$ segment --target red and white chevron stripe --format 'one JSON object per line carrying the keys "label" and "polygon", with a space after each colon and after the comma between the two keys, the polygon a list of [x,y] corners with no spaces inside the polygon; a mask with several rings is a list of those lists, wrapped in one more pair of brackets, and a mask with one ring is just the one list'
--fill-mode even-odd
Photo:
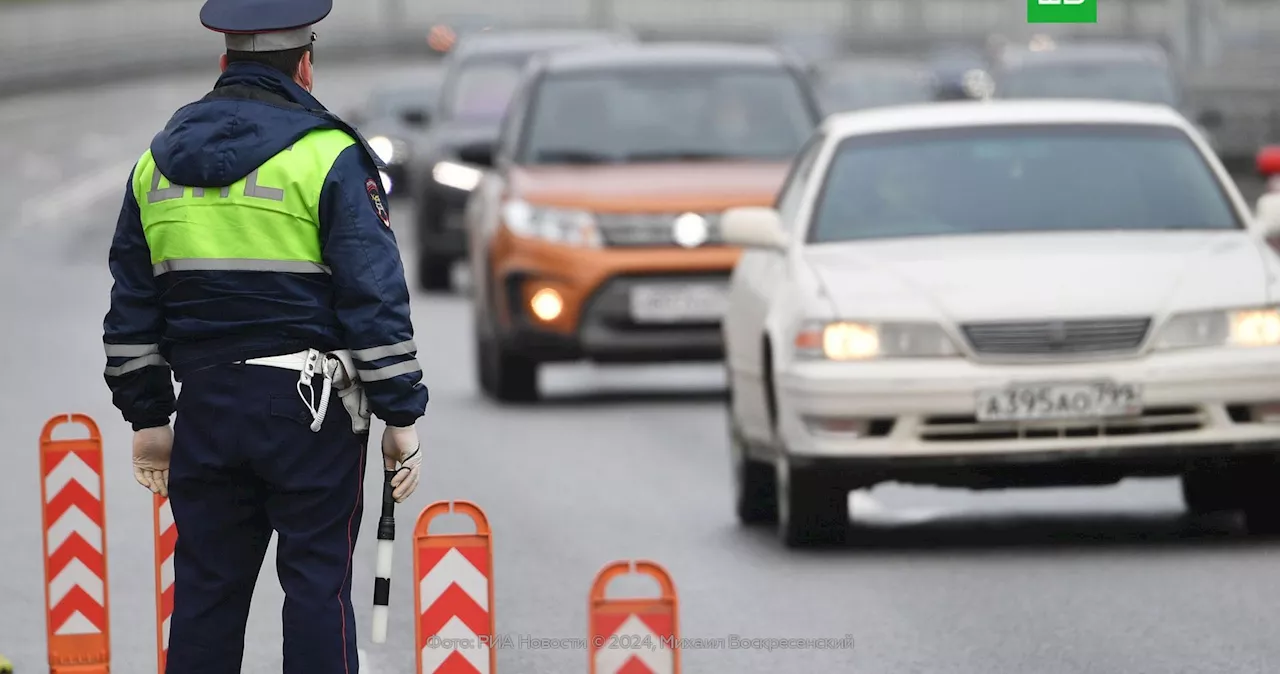
{"label": "red and white chevron stripe", "polygon": [[59,450],[47,448],[43,450],[46,566],[49,631],[52,636],[107,634],[108,629],[104,515],[102,496],[101,452],[76,449]]}
{"label": "red and white chevron stripe", "polygon": [[420,674],[491,674],[490,633],[492,623],[490,613],[489,551],[487,546],[449,547],[421,547],[417,552],[420,577],[417,588],[420,626]]}
{"label": "red and white chevron stripe", "polygon": [[[590,674],[680,674],[680,654],[678,641],[678,599],[675,586],[668,572],[654,561],[612,561],[598,573],[591,587],[589,604]],[[660,596],[645,598],[619,598],[606,596],[608,587],[617,578],[632,574],[649,576],[660,587]]]}
{"label": "red and white chevron stripe", "polygon": [[174,557],[177,539],[177,531],[168,499],[157,494],[153,498],[153,528],[155,552],[155,576],[158,673],[164,674],[166,665],[171,616],[173,611]]}
{"label": "red and white chevron stripe", "polygon": [[593,654],[593,671],[599,674],[676,674],[675,654],[672,649],[672,621],[670,615],[639,615],[632,613],[626,614],[597,616],[596,623],[598,638],[593,641],[593,648],[599,647]]}

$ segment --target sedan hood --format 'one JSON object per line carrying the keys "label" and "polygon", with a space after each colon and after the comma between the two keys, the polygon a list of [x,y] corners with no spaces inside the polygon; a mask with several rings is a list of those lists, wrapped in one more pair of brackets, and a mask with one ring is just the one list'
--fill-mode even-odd
{"label": "sedan hood", "polygon": [[1263,251],[1247,232],[1114,232],[1013,234],[898,239],[885,241],[808,245],[802,255],[821,281],[838,315],[847,318],[943,319],[961,321],[1158,315],[1164,312],[1266,304],[1270,278]]}
{"label": "sedan hood", "polygon": [[512,192],[529,201],[552,206],[579,208],[592,211],[653,210],[667,211],[678,210],[703,211],[724,209],[739,206],[771,206],[788,170],[787,163],[767,162],[683,162],[671,163],[553,167],[522,167],[513,169],[510,176]]}

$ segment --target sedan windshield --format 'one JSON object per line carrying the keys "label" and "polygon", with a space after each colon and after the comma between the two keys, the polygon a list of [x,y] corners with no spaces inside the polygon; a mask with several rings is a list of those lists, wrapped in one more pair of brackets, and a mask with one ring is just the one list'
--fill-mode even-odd
{"label": "sedan windshield", "polygon": [[520,80],[528,56],[485,59],[462,65],[446,96],[446,112],[448,118],[469,121],[495,121],[502,118]]}
{"label": "sedan windshield", "polygon": [[1173,78],[1167,69],[1155,65],[1100,62],[1099,63],[1039,65],[1015,68],[1005,72],[998,83],[996,95],[1003,98],[1086,98],[1154,103],[1176,106],[1178,102]]}
{"label": "sedan windshield", "polygon": [[568,74],[548,77],[537,92],[521,154],[521,164],[602,163],[737,159],[788,160],[810,135],[818,120],[797,78],[783,70],[704,68],[666,68]]}
{"label": "sedan windshield", "polygon": [[1183,132],[1175,128],[1110,125],[1088,126],[1031,126],[929,130],[856,137],[842,141],[828,169],[807,238],[813,243],[920,236],[938,236],[983,233],[1112,230],[1227,230],[1241,227],[1223,188],[1197,148]]}

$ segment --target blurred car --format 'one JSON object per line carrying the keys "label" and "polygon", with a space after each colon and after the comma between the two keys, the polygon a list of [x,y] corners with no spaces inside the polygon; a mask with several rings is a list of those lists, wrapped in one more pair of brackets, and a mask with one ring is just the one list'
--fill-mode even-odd
{"label": "blurred car", "polygon": [[468,37],[496,30],[502,25],[495,17],[481,14],[472,14],[447,17],[443,18],[432,25],[428,31],[426,39],[429,48],[434,52],[440,55],[448,54],[463,40]]}
{"label": "blurred car", "polygon": [[[1275,223],[1280,223],[1280,145],[1269,145],[1262,148],[1258,153],[1256,159],[1256,167],[1260,176],[1266,180],[1265,190],[1256,203],[1255,210],[1255,216],[1264,226],[1276,227]],[[1280,231],[1268,234],[1268,242],[1276,251],[1280,253]]]}
{"label": "blurred car", "polygon": [[499,131],[499,124],[528,60],[538,53],[548,50],[630,42],[633,38],[623,33],[584,30],[578,31],[516,32],[499,31],[472,36],[445,57],[442,89],[432,126],[414,157],[412,175],[418,235],[418,286],[424,290],[448,290],[451,286],[451,271],[455,262],[465,257],[466,242],[461,218],[468,196],[480,179],[480,170],[474,166],[473,156],[490,156]]}
{"label": "blurred car", "polygon": [[1260,175],[1268,180],[1268,192],[1280,192],[1280,145],[1268,145],[1261,148],[1256,157],[1256,169]]}
{"label": "blurred car", "polygon": [[975,488],[1110,484],[1130,476],[1181,476],[1185,501],[1193,513],[1243,509],[1250,527],[1268,532],[1280,527],[1280,259],[1267,253],[1232,178],[1193,126],[1166,106],[1100,101],[994,101],[986,104],[936,103],[833,116],[802,152],[775,209],[728,210],[721,222],[727,242],[750,247],[734,271],[724,329],[730,385],[730,430],[739,519],[746,523],[776,520],[785,543],[796,545],[837,539],[848,533],[848,492],[888,481]]}
{"label": "blurred car", "polygon": [[773,46],[804,69],[811,71],[823,63],[837,59],[844,53],[844,38],[837,32],[820,30],[792,28],[779,31],[773,41]]}
{"label": "blurred car", "polygon": [[383,177],[384,187],[389,195],[397,195],[408,188],[407,176],[415,141],[424,133],[431,121],[431,112],[440,89],[439,78],[426,78],[411,85],[404,83],[379,88],[372,91],[364,108],[347,115],[347,121],[358,128],[368,141],[371,148],[388,166],[386,173]]}
{"label": "blurred car", "polygon": [[741,251],[722,244],[717,215],[730,206],[772,203],[790,160],[820,120],[820,110],[807,78],[795,63],[764,47],[685,44],[655,44],[561,52],[535,60],[506,118],[495,170],[487,174],[468,206],[478,380],[484,393],[500,401],[536,400],[540,363],[586,359],[598,362],[655,362],[718,360],[723,355],[719,327],[728,275]]}
{"label": "blurred car", "polygon": [[982,100],[989,97],[994,86],[991,80],[989,61],[983,50],[963,45],[944,45],[936,48],[929,53],[926,61],[933,74],[933,99],[937,101],[970,100]]}
{"label": "blurred car", "polygon": [[[1178,79],[1164,50],[1156,45],[1120,42],[1064,43],[1042,40],[1029,45],[1007,47],[998,59],[994,69],[995,97],[1011,99],[1042,98],[1083,98],[1128,101],[1164,104],[1186,113]],[[1211,132],[1222,124],[1222,114],[1213,109],[1194,116],[1201,132],[1212,141]]]}
{"label": "blurred car", "polygon": [[905,59],[866,57],[825,63],[814,70],[813,79],[825,112],[829,114],[890,105],[925,102],[932,100],[934,96],[932,72],[923,63]]}

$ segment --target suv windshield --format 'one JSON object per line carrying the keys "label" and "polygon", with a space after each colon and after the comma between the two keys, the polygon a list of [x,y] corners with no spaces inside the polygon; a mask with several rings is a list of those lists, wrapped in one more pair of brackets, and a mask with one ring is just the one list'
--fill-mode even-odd
{"label": "suv windshield", "polygon": [[501,119],[519,83],[528,55],[480,58],[464,62],[460,67],[445,97],[445,117],[452,119],[483,121],[496,121]]}
{"label": "suv windshield", "polygon": [[1114,62],[1099,62],[1083,64],[1044,64],[1014,68],[1003,73],[998,83],[996,95],[1003,98],[1090,98],[1155,103],[1177,106],[1178,102],[1175,84],[1169,70],[1157,65]]}
{"label": "suv windshield", "polygon": [[798,78],[783,69],[663,68],[549,75],[538,89],[520,154],[522,164],[603,163],[729,159],[788,160],[810,135],[818,119]]}
{"label": "suv windshield", "polygon": [[1176,128],[1110,125],[1086,126],[1035,126],[928,130],[850,138],[841,143],[826,174],[807,239],[813,243],[904,237],[992,233],[1106,230],[1227,230],[1241,227],[1221,185],[1192,141]]}

